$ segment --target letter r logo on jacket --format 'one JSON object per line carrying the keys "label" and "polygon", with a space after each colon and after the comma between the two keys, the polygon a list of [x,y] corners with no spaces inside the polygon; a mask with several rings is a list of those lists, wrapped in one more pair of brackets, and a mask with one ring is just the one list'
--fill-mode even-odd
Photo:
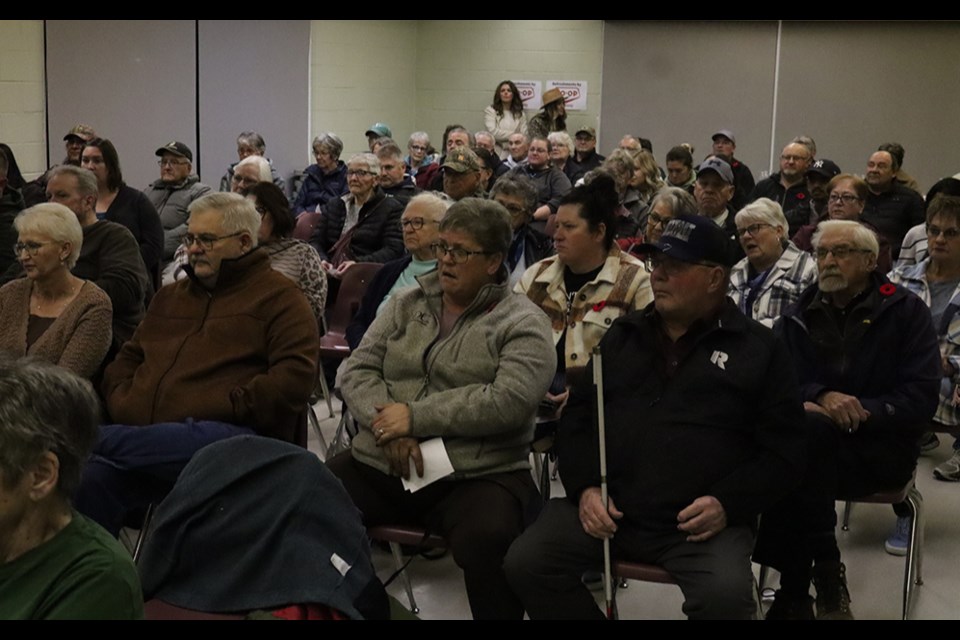
{"label": "letter r logo on jacket", "polygon": [[728,355],[724,352],[720,351],[714,351],[710,357],[710,361],[717,366],[722,370],[725,370],[725,363],[728,359]]}

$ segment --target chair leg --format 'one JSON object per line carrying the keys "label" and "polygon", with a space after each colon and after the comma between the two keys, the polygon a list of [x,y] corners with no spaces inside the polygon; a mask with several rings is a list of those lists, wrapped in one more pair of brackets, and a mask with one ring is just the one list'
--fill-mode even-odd
{"label": "chair leg", "polygon": [[911,513],[911,530],[909,535],[905,562],[902,613],[902,619],[907,621],[914,590],[914,585],[922,585],[922,552],[924,523],[923,522],[922,496],[914,485],[908,493],[905,501]]}
{"label": "chair leg", "polygon": [[315,410],[312,405],[308,405],[308,419],[318,438],[321,451],[321,459],[327,460],[329,448],[323,436]]}
{"label": "chair leg", "polygon": [[849,522],[851,507],[851,501],[846,501],[845,503],[843,516],[842,523],[842,531],[849,531]]}
{"label": "chair leg", "polygon": [[318,377],[324,398],[328,407],[329,417],[333,418],[335,415],[333,407],[331,394],[327,384],[323,367],[322,362],[318,360],[318,367],[319,373]]}
{"label": "chair leg", "polygon": [[395,564],[396,570],[400,571],[404,586],[410,606],[410,610],[414,615],[419,614],[420,610],[416,603],[414,596],[410,579],[408,573],[403,567],[403,562],[399,543],[394,542],[390,542],[389,545]]}
{"label": "chair leg", "polygon": [[348,448],[343,441],[348,423],[351,418],[348,410],[344,404],[341,413],[341,417],[334,436],[328,448],[328,457],[331,458]]}
{"label": "chair leg", "polygon": [[153,518],[155,505],[151,502],[148,506],[144,516],[143,522],[139,531],[137,540],[133,552],[133,556],[132,558],[135,565],[137,565],[141,555],[144,542]]}

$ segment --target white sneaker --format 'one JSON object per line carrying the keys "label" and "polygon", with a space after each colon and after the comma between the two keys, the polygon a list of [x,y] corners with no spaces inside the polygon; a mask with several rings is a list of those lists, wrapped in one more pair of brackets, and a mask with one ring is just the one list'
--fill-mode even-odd
{"label": "white sneaker", "polygon": [[960,481],[960,451],[955,450],[953,456],[948,460],[937,466],[933,472],[936,479],[954,482]]}

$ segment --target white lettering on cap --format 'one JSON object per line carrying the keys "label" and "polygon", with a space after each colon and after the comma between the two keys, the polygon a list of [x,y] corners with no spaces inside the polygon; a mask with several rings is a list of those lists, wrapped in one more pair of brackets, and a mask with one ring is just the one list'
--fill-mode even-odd
{"label": "white lettering on cap", "polygon": [[677,219],[673,219],[669,221],[667,226],[662,235],[674,237],[683,242],[688,242],[690,235],[695,228],[695,225],[686,221]]}

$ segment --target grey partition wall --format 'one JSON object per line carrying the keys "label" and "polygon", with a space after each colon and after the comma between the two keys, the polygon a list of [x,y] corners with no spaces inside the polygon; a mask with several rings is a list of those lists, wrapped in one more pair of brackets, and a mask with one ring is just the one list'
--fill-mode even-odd
{"label": "grey partition wall", "polygon": [[45,23],[48,132],[48,150],[51,163],[61,161],[64,156],[63,135],[77,122],[91,125],[100,136],[110,139],[118,149],[125,180],[130,186],[141,189],[160,176],[154,151],[174,138],[196,150],[196,28],[193,20],[70,21],[48,19]]}
{"label": "grey partition wall", "polygon": [[294,171],[303,171],[310,150],[309,129],[309,72],[310,22],[306,20],[220,21],[200,20],[199,25],[199,117],[202,154],[200,166],[205,181],[215,188],[230,163],[237,161],[236,138],[240,132],[251,130],[261,133],[266,143],[266,155],[285,179]]}
{"label": "grey partition wall", "polygon": [[836,160],[844,170],[863,174],[869,154],[882,142],[897,141],[906,147],[905,167],[926,190],[938,178],[960,171],[960,149],[955,105],[960,99],[960,22],[703,22],[669,21],[639,22],[609,21],[604,27],[603,100],[601,115],[601,148],[610,149],[625,132],[650,137],[659,163],[671,146],[685,141],[695,145],[698,160],[710,151],[710,134],[718,128],[731,128],[737,136],[737,156],[749,165],[758,179],[768,169],[777,170],[777,158],[782,145],[798,134],[811,135],[818,144],[818,156]]}
{"label": "grey partition wall", "polygon": [[294,170],[302,170],[308,150],[310,21],[202,21],[118,20],[80,21],[46,20],[46,67],[49,161],[58,163],[64,156],[62,137],[76,122],[87,123],[117,146],[127,184],[140,189],[159,177],[154,150],[172,140],[183,141],[194,151],[194,168],[204,182],[216,188],[229,163],[237,160],[235,140],[239,132],[253,128],[266,138],[267,154],[285,177]]}

